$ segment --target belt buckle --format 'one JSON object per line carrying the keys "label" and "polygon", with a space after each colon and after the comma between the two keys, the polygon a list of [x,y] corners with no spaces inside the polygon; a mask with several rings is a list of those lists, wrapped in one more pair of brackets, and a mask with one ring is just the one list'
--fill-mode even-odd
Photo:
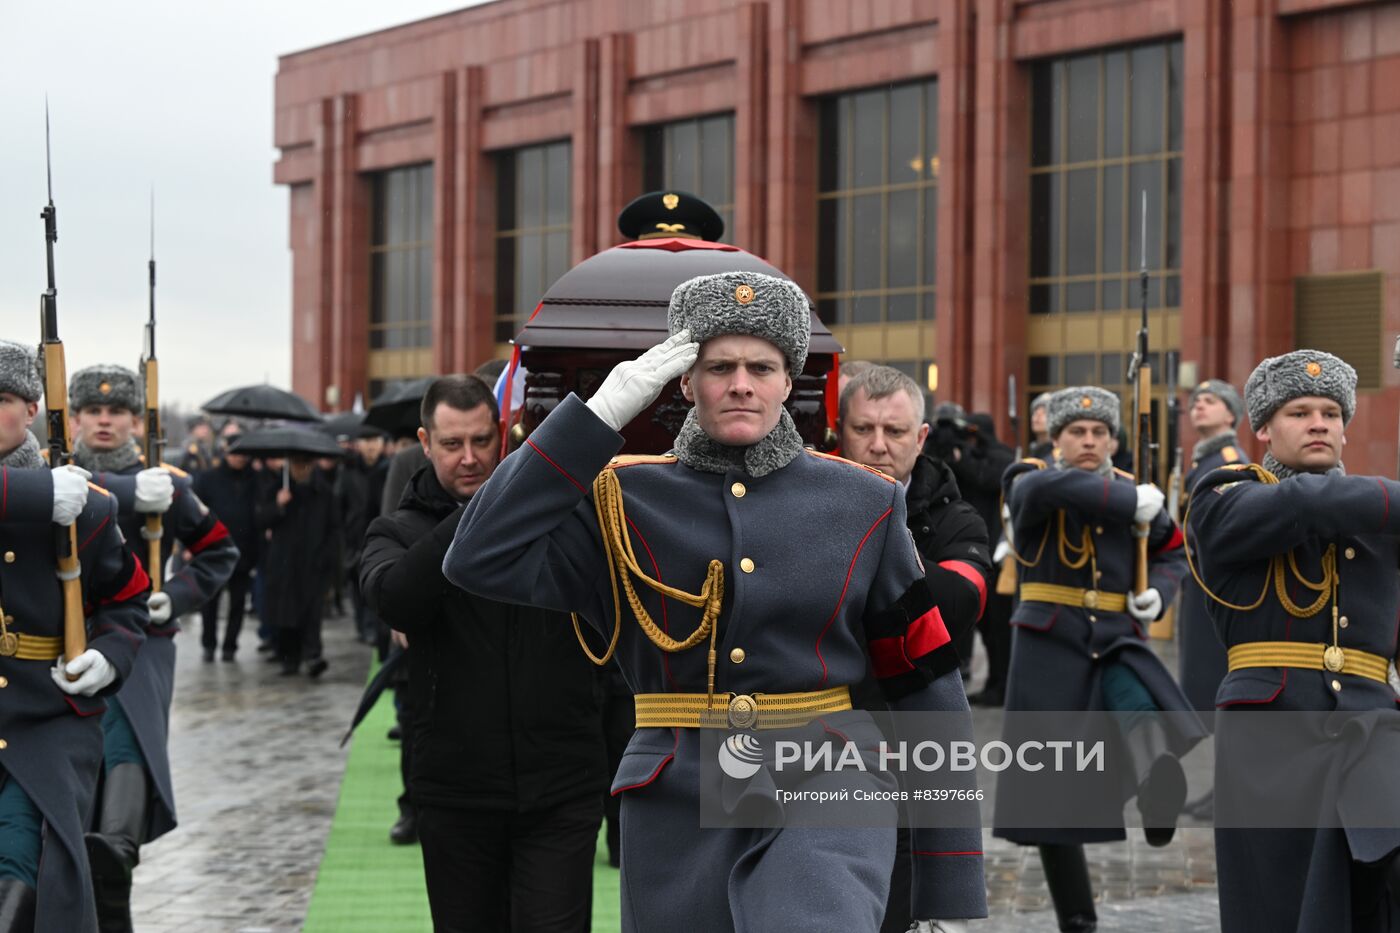
{"label": "belt buckle", "polygon": [[1082,601],[1083,607],[1092,610],[1097,608],[1099,601],[1099,594],[1097,590],[1090,589],[1085,591]]}
{"label": "belt buckle", "polygon": [[1332,645],[1325,648],[1323,655],[1323,664],[1326,670],[1333,673],[1342,672],[1345,666],[1345,653],[1343,649],[1336,645]]}
{"label": "belt buckle", "polygon": [[0,635],[0,656],[11,657],[17,654],[19,646],[19,638],[15,633],[5,632]]}
{"label": "belt buckle", "polygon": [[743,694],[737,694],[730,699],[728,707],[728,716],[730,727],[737,729],[750,729],[755,723],[757,718],[758,710],[756,699],[752,696]]}

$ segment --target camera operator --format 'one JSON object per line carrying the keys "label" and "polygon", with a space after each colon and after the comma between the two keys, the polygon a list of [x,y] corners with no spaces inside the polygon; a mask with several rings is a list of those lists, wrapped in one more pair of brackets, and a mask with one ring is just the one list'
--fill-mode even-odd
{"label": "camera operator", "polygon": [[[1014,451],[997,439],[992,417],[984,413],[966,415],[961,407],[953,403],[944,403],[936,409],[925,447],[925,454],[950,466],[965,501],[972,505],[985,523],[992,541],[999,537],[1001,526],[999,507],[1002,475],[1014,459]],[[988,601],[979,625],[988,657],[988,677],[982,691],[968,698],[975,705],[1000,706],[1004,698],[1006,672],[1009,665],[1011,635],[1009,625],[1011,598],[994,592],[988,592]],[[958,643],[959,656],[968,665],[972,656],[972,630],[967,630]]]}

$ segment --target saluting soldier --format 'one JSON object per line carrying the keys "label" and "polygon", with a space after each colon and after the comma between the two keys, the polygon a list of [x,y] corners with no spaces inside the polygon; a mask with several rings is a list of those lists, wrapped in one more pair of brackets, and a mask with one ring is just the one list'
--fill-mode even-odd
{"label": "saluting soldier", "polygon": [[[570,394],[471,500],[443,566],[449,581],[487,597],[577,612],[609,640],[620,624],[617,653],[636,702],[637,728],[613,782],[613,794],[622,794],[622,906],[625,930],[724,930],[825,929],[874,933],[885,910],[895,846],[895,828],[700,829],[700,726],[743,729],[787,722],[817,742],[837,732],[871,756],[864,779],[894,789],[873,755],[882,738],[868,712],[851,710],[850,690],[871,668],[893,710],[967,711],[956,655],[907,530],[903,484],[856,463],[806,450],[784,403],[806,360],[812,318],[804,293],[789,281],[754,273],[721,273],[685,281],[673,293],[668,314],[669,338],[637,359],[617,365],[587,404]],[[985,917],[980,829],[915,830],[913,916],[922,919]],[[624,428],[676,377],[691,408],[668,456],[616,458]]]}
{"label": "saluting soldier", "polygon": [[131,436],[144,405],[137,373],[117,365],[99,365],[80,370],[71,377],[69,393],[77,430],[73,461],[93,473],[93,482],[111,492],[119,505],[119,523],[127,540],[143,542],[147,515],[162,514],[161,562],[164,567],[178,545],[190,558],[149,596],[148,640],[128,681],[110,703],[102,722],[105,740],[102,789],[92,832],[86,836],[103,932],[130,930],[130,876],[139,859],[139,847],[174,828],[176,818],[167,747],[169,710],[173,688],[176,634],[180,615],[199,610],[228,581],[240,554],[224,524],[196,497],[188,474],[167,464],[145,465]]}
{"label": "saluting soldier", "polygon": [[[0,579],[0,815],[0,932],[65,931],[88,933],[97,929],[83,830],[98,776],[102,749],[100,718],[106,699],[123,685],[143,644],[149,583],[144,569],[124,543],[116,521],[117,503],[108,493],[87,483],[87,473],[74,467],[48,470],[31,431],[42,389],[32,348],[0,340]],[[63,659],[64,599],[57,572],[54,525],[67,526],[76,522],[88,648],[70,662]]]}
{"label": "saluting soldier", "polygon": [[[1199,480],[1221,466],[1249,462],[1249,457],[1242,451],[1236,431],[1244,415],[1244,403],[1236,388],[1224,380],[1213,379],[1200,382],[1189,396],[1189,418],[1199,438],[1192,452],[1190,466],[1181,481],[1181,514],[1171,517],[1180,522],[1188,506],[1192,491]],[[1225,650],[1208,612],[1205,594],[1189,575],[1182,583],[1178,613],[1179,647],[1178,670],[1180,684],[1192,705],[1202,716],[1203,724],[1211,728],[1217,690],[1226,672]],[[1212,794],[1208,790],[1203,796],[1187,805],[1186,812],[1208,820],[1212,810]]]}
{"label": "saluting soldier", "polygon": [[[1202,477],[1194,489],[1188,519],[1191,553],[1227,654],[1229,668],[1216,698],[1222,713],[1216,721],[1216,811],[1219,818],[1236,811],[1235,789],[1253,799],[1278,800],[1267,785],[1274,774],[1259,775],[1260,728],[1274,721],[1257,719],[1255,710],[1296,712],[1287,720],[1299,729],[1279,760],[1289,788],[1345,787],[1343,771],[1379,755],[1389,776],[1395,771],[1396,695],[1387,682],[1388,665],[1396,653],[1396,621],[1400,614],[1400,507],[1400,483],[1376,476],[1346,476],[1341,460],[1346,426],[1355,412],[1357,374],[1349,364],[1326,352],[1304,349],[1263,360],[1245,383],[1245,401],[1252,429],[1267,448],[1262,465],[1233,464]],[[1400,824],[1356,826],[1342,805],[1332,814],[1307,814],[1319,828],[1279,829],[1216,828],[1222,928],[1228,933],[1240,931],[1382,931],[1400,928],[1400,909],[1396,903]],[[1367,712],[1371,731],[1358,750],[1343,731],[1296,711]],[[1378,790],[1394,799],[1393,776]]]}
{"label": "saluting soldier", "polygon": [[[1168,844],[1187,791],[1179,760],[1205,733],[1194,715],[1162,717],[1155,713],[1190,709],[1185,695],[1147,643],[1148,628],[1174,596],[1186,571],[1180,531],[1164,510],[1162,491],[1114,468],[1110,459],[1120,421],[1120,398],[1100,387],[1071,387],[1053,394],[1047,403],[1047,429],[1058,453],[1054,463],[1028,458],[1007,469],[1002,486],[1014,525],[1013,537],[1022,569],[1019,603],[1010,621],[1015,630],[1006,699],[1008,737],[1015,733],[1015,711],[1107,711],[1125,714],[1118,757],[1128,768],[1136,786],[1124,786],[1107,776],[1100,792],[1085,797],[1103,802],[1105,817],[1096,828],[1012,828],[1002,809],[1021,795],[1018,785],[1026,776],[1013,768],[1003,773],[999,784],[995,834],[1018,843],[1038,845],[1061,930],[1094,930],[1097,918],[1082,844],[1124,839],[1120,809],[1135,794],[1149,844]],[[1134,593],[1134,526],[1148,525],[1149,587]]]}

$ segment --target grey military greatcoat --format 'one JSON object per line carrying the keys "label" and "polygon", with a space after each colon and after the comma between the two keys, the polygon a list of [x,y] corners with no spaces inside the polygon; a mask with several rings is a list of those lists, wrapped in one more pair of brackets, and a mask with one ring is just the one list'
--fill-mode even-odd
{"label": "grey military greatcoat", "polygon": [[[710,559],[724,563],[725,601],[719,620],[717,692],[781,694],[855,685],[872,667],[894,709],[967,710],[955,653],[930,595],[905,522],[903,486],[848,461],[802,450],[788,464],[757,478],[736,467],[724,473],[699,471],[668,457],[617,468],[633,547],[647,573],[671,586],[698,593]],[[626,931],[875,930],[883,915],[895,841],[895,829],[702,829],[699,824],[699,729],[643,728],[635,732],[614,779],[613,793],[622,795],[622,909]],[[624,441],[571,394],[472,498],[443,567],[451,582],[487,597],[579,612],[593,627],[610,637],[615,611],[590,485]],[[946,829],[914,832],[914,916],[951,918],[985,916],[980,829]],[[705,693],[706,645],[671,654],[654,647],[625,607],[618,657],[630,687],[637,693]],[[872,750],[881,738],[868,712],[826,713],[805,728],[818,737],[838,734]],[[639,595],[659,625],[680,638],[696,628],[699,610],[639,588]]]}
{"label": "grey military greatcoat", "polygon": [[[154,805],[150,807],[145,841],[153,840],[176,827],[176,811],[167,745],[176,656],[174,638],[179,631],[178,616],[200,609],[224,585],[238,562],[239,552],[223,523],[198,500],[189,474],[167,465],[173,475],[174,495],[171,507],[163,515],[162,566],[168,566],[178,544],[190,557],[161,586],[171,599],[171,622],[148,626],[147,642],[130,677],[115,698],[125,712],[137,740],[155,791]],[[110,491],[120,505],[119,522],[126,537],[145,559],[145,541],[141,536],[147,514],[135,511],[135,476],[144,467],[138,463],[120,473],[96,472],[92,482]]]}
{"label": "grey military greatcoat", "polygon": [[[97,697],[69,696],[55,685],[49,672],[54,662],[0,656],[0,780],[15,780],[41,813],[46,827],[38,877],[35,930],[96,933],[96,914],[83,835],[100,769],[103,739],[99,721],[109,699],[128,678],[143,646],[149,581],[143,568],[124,544],[117,523],[117,502],[101,489],[92,489],[76,524],[89,647],[102,653],[115,669],[118,678]],[[0,468],[0,598],[10,631],[30,636],[63,637],[63,598],[56,572],[52,474],[48,469]]]}

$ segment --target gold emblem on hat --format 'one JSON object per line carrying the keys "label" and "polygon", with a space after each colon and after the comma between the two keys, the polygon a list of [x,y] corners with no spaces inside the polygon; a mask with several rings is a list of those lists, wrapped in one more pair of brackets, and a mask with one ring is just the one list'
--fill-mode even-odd
{"label": "gold emblem on hat", "polygon": [[1081,406],[1086,409],[1092,408],[1093,404],[1092,399],[1088,396],[1084,396],[1081,400]]}
{"label": "gold emblem on hat", "polygon": [[680,201],[679,196],[673,193],[668,193],[662,196],[662,203],[667,210],[674,210],[678,205]]}
{"label": "gold emblem on hat", "polygon": [[755,297],[755,293],[751,286],[745,284],[741,284],[736,288],[735,295],[735,299],[742,305],[746,305],[752,302]]}
{"label": "gold emblem on hat", "polygon": [[1305,371],[1311,377],[1316,378],[1320,376],[1322,372],[1322,368],[1321,364],[1315,361],[1311,361],[1306,364]]}
{"label": "gold emblem on hat", "polygon": [[99,387],[99,391],[103,394],[109,394],[111,390],[111,385],[107,382],[102,382]]}

